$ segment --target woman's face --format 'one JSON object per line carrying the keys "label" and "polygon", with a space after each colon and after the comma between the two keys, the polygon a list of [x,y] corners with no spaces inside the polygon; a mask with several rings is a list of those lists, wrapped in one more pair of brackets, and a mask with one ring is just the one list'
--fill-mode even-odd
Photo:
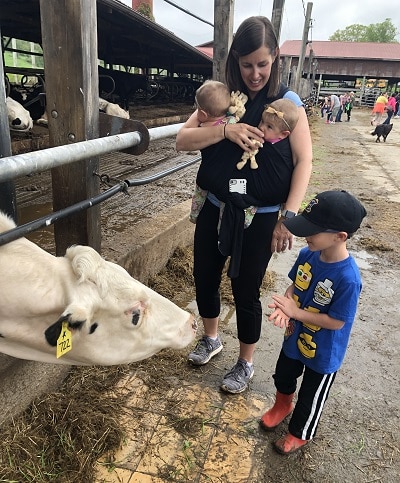
{"label": "woman's face", "polygon": [[249,92],[249,96],[252,100],[256,95],[267,83],[270,77],[271,69],[273,63],[275,59],[275,56],[271,55],[270,48],[263,46],[250,54],[245,56],[239,57],[239,67],[242,78]]}

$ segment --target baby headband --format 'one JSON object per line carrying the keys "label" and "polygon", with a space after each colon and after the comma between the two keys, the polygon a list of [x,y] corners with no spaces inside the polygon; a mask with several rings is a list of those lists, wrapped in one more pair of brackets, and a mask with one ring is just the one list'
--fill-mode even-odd
{"label": "baby headband", "polygon": [[283,121],[290,131],[291,131],[291,129],[289,125],[285,119],[284,118],[284,113],[280,111],[275,110],[273,107],[269,106],[266,109],[265,107],[265,112],[269,113],[274,114]]}

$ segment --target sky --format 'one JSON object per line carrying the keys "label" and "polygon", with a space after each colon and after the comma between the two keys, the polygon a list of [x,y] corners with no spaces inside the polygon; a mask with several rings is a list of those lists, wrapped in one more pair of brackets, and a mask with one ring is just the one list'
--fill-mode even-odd
{"label": "sky", "polygon": [[[301,40],[303,35],[305,15],[307,8],[307,4],[312,3],[311,17],[312,21],[312,27],[309,32],[309,39],[314,41],[327,40],[336,30],[343,30],[348,26],[354,24],[368,25],[382,22],[389,17],[399,32],[395,40],[400,41],[400,10],[398,0],[385,0],[381,4],[380,0],[364,0],[360,1],[352,0],[315,0],[311,2],[304,0],[285,0],[281,30],[280,45],[286,40]],[[165,28],[171,31],[181,39],[194,46],[202,44],[213,40],[213,27],[181,11],[163,0],[153,0],[153,12],[156,22]],[[263,15],[271,19],[273,0],[234,0],[234,32],[245,18],[254,15]],[[209,23],[213,24],[214,0],[171,0],[174,4],[178,5]],[[132,0],[120,0],[124,4],[132,6]]]}

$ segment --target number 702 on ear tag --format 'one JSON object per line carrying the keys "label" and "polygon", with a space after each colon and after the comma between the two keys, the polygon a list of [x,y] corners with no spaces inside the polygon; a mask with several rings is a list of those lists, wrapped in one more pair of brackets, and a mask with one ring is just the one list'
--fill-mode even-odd
{"label": "number 702 on ear tag", "polygon": [[69,328],[68,327],[68,323],[69,322],[65,321],[62,323],[62,327],[60,335],[58,339],[57,340],[57,350],[56,355],[57,359],[64,355],[72,349],[72,334]]}

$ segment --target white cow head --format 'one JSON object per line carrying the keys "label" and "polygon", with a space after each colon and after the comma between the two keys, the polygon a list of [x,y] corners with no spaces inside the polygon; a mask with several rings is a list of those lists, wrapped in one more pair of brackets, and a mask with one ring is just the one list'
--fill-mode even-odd
{"label": "white cow head", "polygon": [[33,126],[33,121],[29,111],[25,109],[22,105],[10,97],[7,97],[6,100],[7,111],[10,130],[15,131],[22,132],[26,132],[31,130]]}
{"label": "white cow head", "polygon": [[[0,352],[19,358],[55,363],[82,365],[110,365],[128,363],[147,358],[164,348],[182,349],[194,340],[197,326],[191,315],[133,278],[119,265],[106,261],[92,248],[78,245],[68,249],[65,257],[55,257],[23,238],[0,247],[0,265],[5,276],[0,277]],[[56,348],[66,328],[71,331],[72,349],[57,359]],[[0,213],[0,231],[9,228],[2,223],[7,218]]]}

